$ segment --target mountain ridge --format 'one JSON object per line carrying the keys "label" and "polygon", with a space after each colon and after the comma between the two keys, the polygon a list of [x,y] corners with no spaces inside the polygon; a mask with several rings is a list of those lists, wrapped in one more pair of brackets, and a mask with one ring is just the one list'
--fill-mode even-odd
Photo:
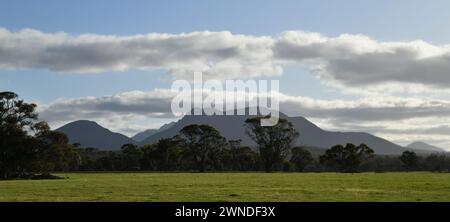
{"label": "mountain ridge", "polygon": [[420,141],[416,141],[406,146],[405,147],[413,149],[417,149],[430,151],[435,152],[446,152],[446,150],[442,148]]}
{"label": "mountain ridge", "polygon": [[146,138],[159,132],[167,129],[171,127],[176,122],[171,122],[163,125],[160,128],[156,129],[148,129],[144,131],[136,133],[135,135],[130,138],[137,142],[140,142]]}
{"label": "mountain ridge", "polygon": [[116,150],[120,149],[123,144],[132,143],[136,143],[135,141],[128,137],[122,134],[115,132],[113,132],[106,128],[93,121],[85,120],[79,120],[72,122],[68,123],[54,131],[64,132],[68,137],[70,143],[80,143],[82,147],[91,147],[108,150]]}
{"label": "mountain ridge", "polygon": [[[305,118],[300,116],[296,117],[289,117],[282,113],[280,113],[280,118],[285,118],[292,122],[294,126],[300,133],[299,139],[296,143],[296,145],[310,146],[327,149],[337,144],[353,143],[358,144],[364,143],[373,148],[377,154],[399,154],[408,149],[389,141],[364,132],[335,132],[323,130],[316,125]],[[156,142],[160,139],[174,136],[185,126],[192,124],[205,124],[210,125],[216,128],[228,139],[242,139],[242,145],[255,146],[254,142],[245,134],[244,124],[246,119],[253,116],[249,115],[235,115],[231,116],[223,115],[214,115],[210,116],[204,115],[187,115],[178,121],[170,128],[150,136],[139,143],[140,145],[152,143]]]}

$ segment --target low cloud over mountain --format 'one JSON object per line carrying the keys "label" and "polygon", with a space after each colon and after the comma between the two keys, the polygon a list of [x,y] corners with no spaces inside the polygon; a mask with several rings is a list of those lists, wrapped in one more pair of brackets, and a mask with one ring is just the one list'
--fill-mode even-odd
{"label": "low cloud over mountain", "polygon": [[[291,116],[304,116],[313,120],[325,129],[352,131],[356,130],[373,133],[384,137],[396,142],[407,143],[416,138],[439,143],[445,142],[448,133],[446,121],[450,123],[450,103],[444,100],[420,98],[400,98],[394,97],[364,98],[356,100],[343,100],[337,99],[331,100],[315,99],[303,96],[290,96],[280,92],[280,110]],[[165,89],[158,89],[150,92],[134,91],[100,98],[90,97],[57,101],[41,109],[41,118],[49,122],[54,126],[60,126],[65,123],[79,119],[95,119],[111,129],[132,135],[146,126],[142,124],[131,125],[130,122],[147,122],[151,119],[163,119],[165,123],[178,119],[172,113],[170,108],[171,100],[177,94]],[[443,124],[435,125],[437,115]],[[205,96],[211,92],[205,91]],[[246,97],[237,96],[242,99]],[[137,129],[132,129],[133,125]]]}

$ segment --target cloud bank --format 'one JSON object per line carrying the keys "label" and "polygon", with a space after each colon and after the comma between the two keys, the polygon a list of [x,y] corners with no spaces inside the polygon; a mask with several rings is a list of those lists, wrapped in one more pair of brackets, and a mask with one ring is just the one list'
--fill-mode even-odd
{"label": "cloud bank", "polygon": [[386,42],[374,40],[367,36],[345,34],[335,37],[328,37],[318,33],[299,31],[286,31],[274,37],[233,34],[229,32],[197,32],[176,34],[154,33],[143,35],[118,36],[108,35],[85,34],[76,36],[65,33],[46,33],[36,30],[28,29],[12,32],[6,29],[0,29],[0,68],[9,69],[45,69],[53,71],[82,73],[116,71],[123,71],[131,69],[164,69],[175,78],[187,78],[195,71],[203,71],[206,78],[226,79],[281,75],[286,64],[298,64],[307,67],[324,81],[351,87],[362,87],[387,83],[408,83],[443,88],[450,86],[450,45],[435,45],[421,40],[405,42]]}
{"label": "cloud bank", "polygon": [[238,35],[234,35],[229,32],[197,32],[177,34],[154,33],[145,35],[121,36],[112,36],[89,34],[74,36],[64,33],[45,33],[35,30],[27,29],[16,32],[11,32],[5,29],[0,29],[0,67],[10,68],[46,69],[51,71],[88,73],[92,72],[121,71],[132,69],[163,69],[179,78],[184,78],[186,74],[190,75],[195,71],[202,71],[211,78],[220,78],[224,76],[235,77],[245,74],[249,79],[253,76],[281,74],[281,67],[276,65],[272,61],[272,53],[273,39],[266,37],[261,37]]}
{"label": "cloud bank", "polygon": [[[352,101],[335,99],[333,100],[323,100],[302,96],[292,96],[282,93],[278,93],[280,105],[280,111],[285,113],[290,116],[302,116],[314,118],[326,118],[333,119],[343,123],[349,122],[396,121],[420,117],[450,117],[450,102],[443,100],[411,98],[383,97],[377,98],[364,98]],[[155,118],[175,118],[171,110],[171,105],[172,99],[178,94],[168,89],[154,89],[156,90],[146,92],[140,91],[132,91],[110,96],[98,97],[87,97],[75,99],[61,99],[41,108],[41,117],[51,122],[64,119],[95,118],[102,116],[104,117],[110,114],[133,115],[140,115]],[[242,91],[237,91],[237,99],[241,100],[245,99],[246,92]],[[213,96],[213,92],[204,90],[204,98]],[[254,100],[258,95],[254,93],[249,93],[249,99]],[[228,96],[232,97],[231,93]]]}

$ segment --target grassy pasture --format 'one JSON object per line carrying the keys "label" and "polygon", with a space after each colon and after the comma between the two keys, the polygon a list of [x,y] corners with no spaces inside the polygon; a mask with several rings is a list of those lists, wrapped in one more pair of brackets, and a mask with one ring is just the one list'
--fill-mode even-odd
{"label": "grassy pasture", "polygon": [[64,173],[55,175],[67,177],[69,179],[55,180],[22,180],[0,181],[0,201],[450,201],[450,173],[437,173],[416,172],[412,173],[363,173],[353,174],[331,173],[193,173]]}

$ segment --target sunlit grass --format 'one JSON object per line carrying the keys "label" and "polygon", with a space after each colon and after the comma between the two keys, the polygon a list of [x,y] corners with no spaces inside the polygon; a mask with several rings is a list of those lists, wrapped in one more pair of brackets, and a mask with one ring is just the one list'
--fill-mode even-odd
{"label": "sunlit grass", "polygon": [[74,173],[56,174],[69,178],[60,180],[22,180],[0,181],[0,201],[450,201],[450,173],[432,173],[418,172],[416,173],[365,173],[353,174],[331,173],[193,173]]}

